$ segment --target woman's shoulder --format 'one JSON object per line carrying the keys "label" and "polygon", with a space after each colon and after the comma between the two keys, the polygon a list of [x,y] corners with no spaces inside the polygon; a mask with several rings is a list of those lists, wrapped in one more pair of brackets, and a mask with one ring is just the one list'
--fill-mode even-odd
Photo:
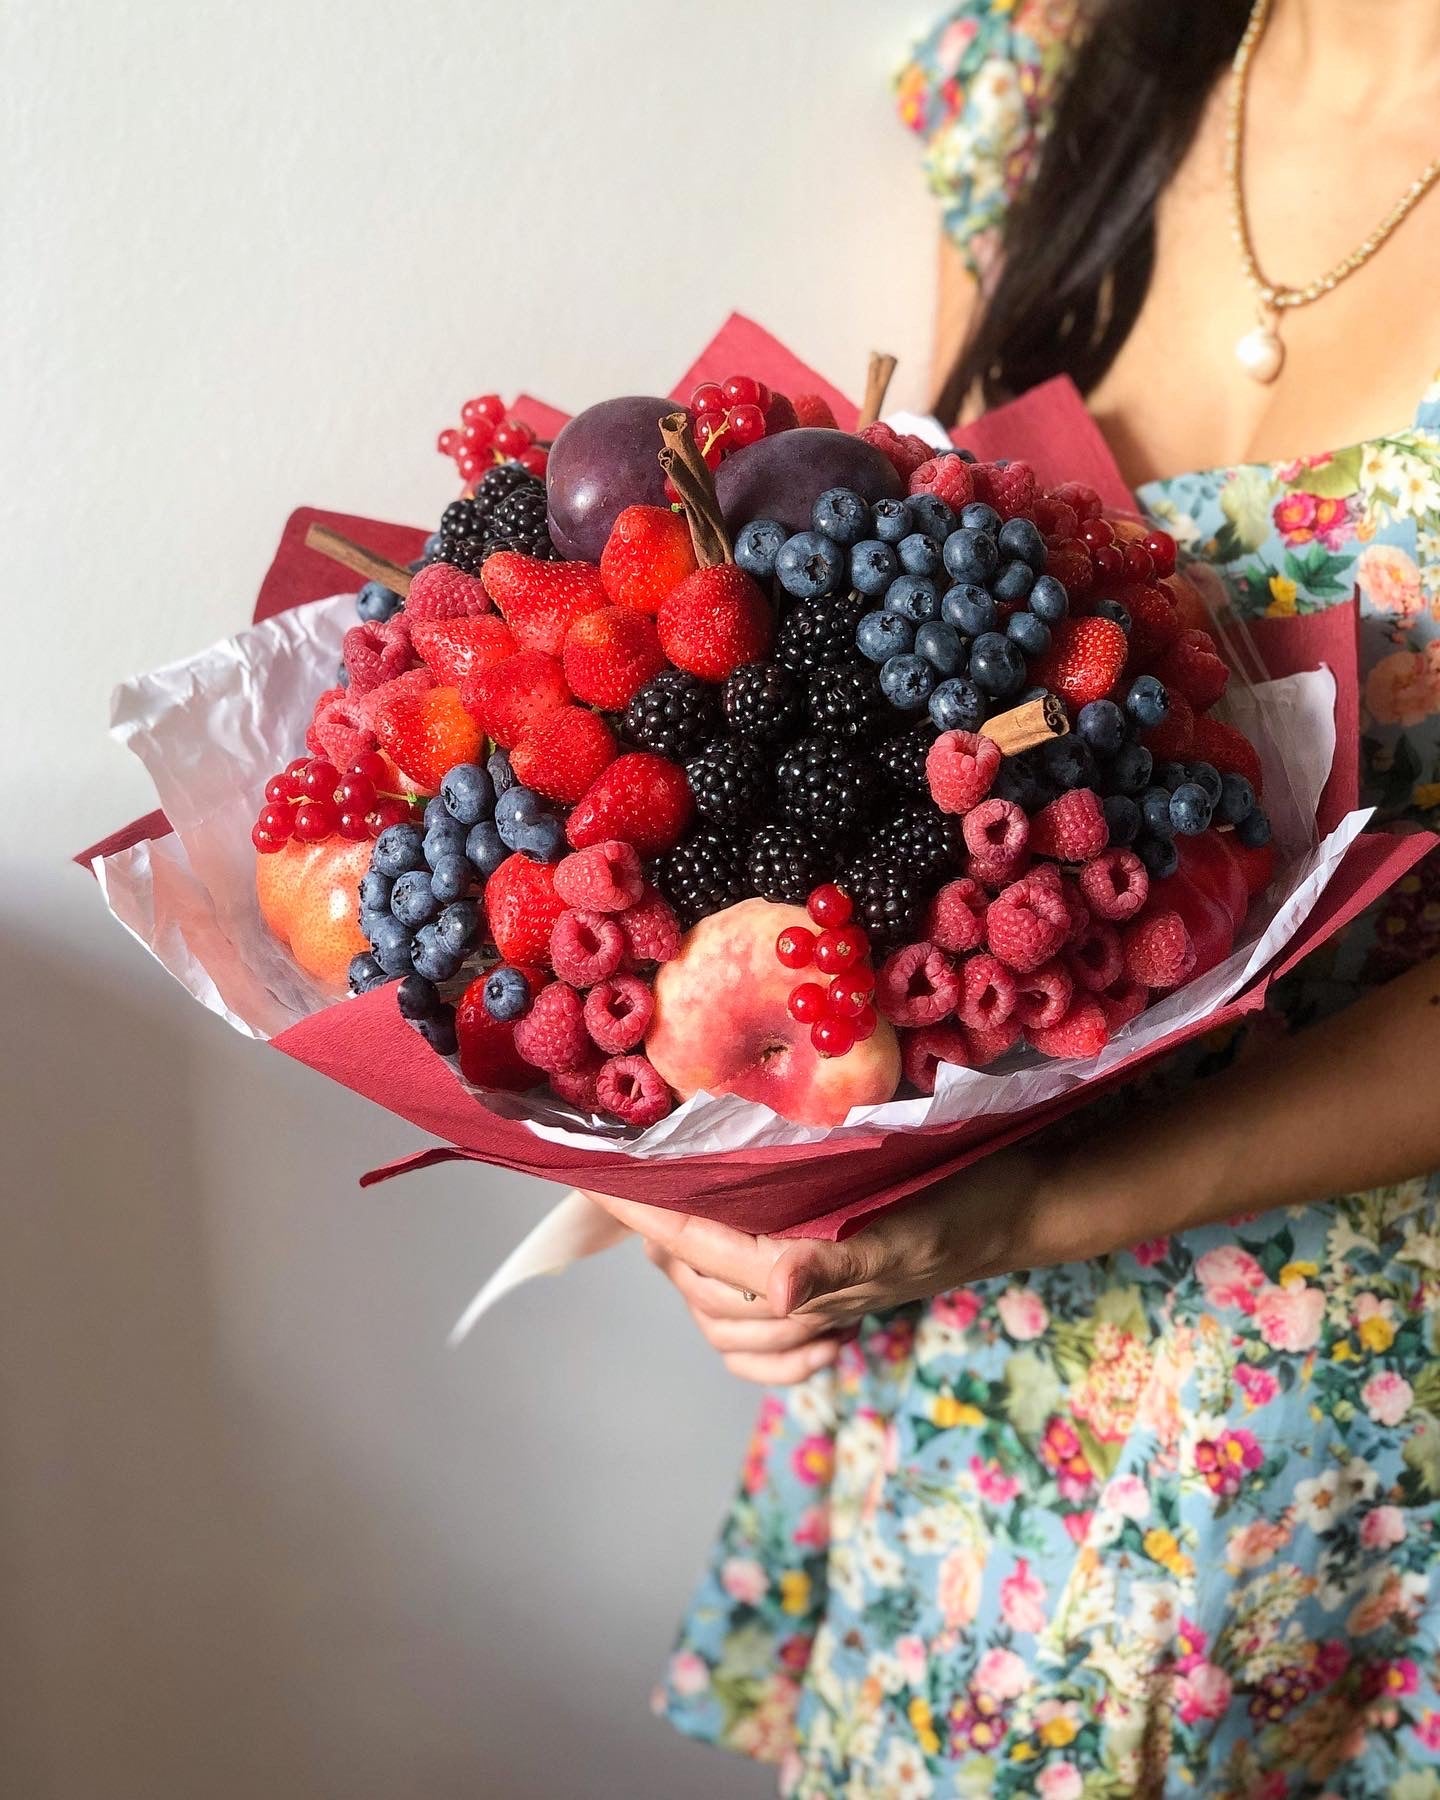
{"label": "woman's shoulder", "polygon": [[1059,86],[1084,24],[1088,0],[967,0],[950,10],[915,46],[897,78],[896,91],[901,120],[925,142],[925,165],[931,186],[942,201],[946,228],[976,273],[991,259],[1006,209],[1025,184],[1052,118]]}

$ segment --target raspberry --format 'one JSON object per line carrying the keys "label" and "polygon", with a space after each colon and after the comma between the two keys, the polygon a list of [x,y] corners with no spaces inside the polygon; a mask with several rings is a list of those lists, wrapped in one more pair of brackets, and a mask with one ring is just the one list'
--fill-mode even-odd
{"label": "raspberry", "polygon": [[1111,619],[1096,616],[1063,618],[1053,628],[1052,649],[1031,664],[1031,680],[1061,695],[1075,709],[1107,696],[1122,672],[1130,649],[1122,627]]}
{"label": "raspberry", "polygon": [[[792,402],[797,424],[803,427],[838,429],[838,424],[829,402],[818,394],[802,393],[794,396]],[[769,434],[773,435],[775,427],[771,426]]]}
{"label": "raspberry", "polygon": [[683,769],[665,758],[642,752],[624,754],[606,768],[577,803],[568,820],[567,834],[573,847],[580,849],[615,838],[629,842],[644,857],[654,856],[674,847],[691,821],[695,807]]}
{"label": "raspberry", "polygon": [[1006,465],[988,464],[974,465],[973,472],[975,499],[987,501],[1005,520],[1030,514],[1035,504],[1037,490],[1033,470],[1024,462],[1013,462]]}
{"label": "raspberry", "polygon": [[987,947],[1007,968],[1026,975],[1052,959],[1064,945],[1070,926],[1070,914],[1058,889],[1031,875],[1006,887],[991,904],[984,918]]}
{"label": "raspberry", "polygon": [[601,580],[613,603],[653,617],[668,594],[697,567],[689,525],[683,515],[666,507],[636,504],[623,509],[616,518],[600,560]]}
{"label": "raspberry", "polygon": [[564,1071],[551,1071],[549,1078],[550,1089],[561,1099],[583,1112],[592,1113],[598,1111],[597,1086],[598,1076],[605,1062],[599,1052],[592,1050],[590,1056],[576,1069]]}
{"label": "raspberry", "polygon": [[406,600],[405,615],[410,622],[449,619],[486,613],[492,610],[490,595],[480,579],[443,562],[435,562],[417,571],[411,581]]}
{"label": "raspberry", "polygon": [[547,984],[535,997],[530,1009],[514,1026],[515,1050],[527,1061],[546,1072],[569,1071],[581,1068],[590,1058],[591,1046],[584,1022],[583,1002],[579,993],[562,980]]}
{"label": "raspberry", "polygon": [[765,661],[773,643],[775,622],[769,601],[751,577],[733,564],[702,568],[681,582],[662,603],[657,618],[659,641],[669,662],[708,681],[719,683],[743,665]]}
{"label": "raspberry", "polygon": [[1016,985],[1016,999],[1013,1017],[1029,1030],[1049,1027],[1059,1022],[1069,1007],[1074,985],[1071,973],[1061,962],[1052,960],[1019,978]]}
{"label": "raspberry", "polygon": [[933,743],[926,755],[925,774],[931,797],[943,812],[966,815],[985,799],[999,771],[1003,755],[995,741],[975,734],[956,730],[942,733]]}
{"label": "raspberry", "polygon": [[925,927],[928,938],[943,950],[959,954],[978,948],[983,940],[984,919],[989,900],[981,885],[973,879],[961,877],[943,885],[929,903]]}
{"label": "raspberry", "polygon": [[1009,1020],[1014,1010],[1017,994],[1015,976],[995,956],[984,952],[976,952],[967,957],[960,966],[961,992],[956,1011],[960,1020],[970,1031],[992,1031]]}
{"label": "raspberry", "polygon": [[555,892],[568,907],[599,913],[621,913],[640,900],[644,884],[639,857],[631,844],[619,840],[607,840],[566,856],[555,868]]}
{"label": "raspberry", "polygon": [[1171,693],[1182,695],[1197,712],[1204,712],[1219,700],[1228,684],[1229,670],[1217,651],[1212,637],[1204,630],[1184,631],[1158,664],[1155,671]]}
{"label": "raspberry", "polygon": [[639,964],[669,962],[678,954],[682,935],[676,915],[666,900],[652,887],[647,884],[639,900],[620,916],[621,927],[626,937],[632,959]]}
{"label": "raspberry", "polygon": [[1092,921],[1083,937],[1065,951],[1065,964],[1077,985],[1091,992],[1098,992],[1110,988],[1123,975],[1124,959],[1119,932],[1115,926],[1101,921]]}
{"label": "raspberry", "polygon": [[654,1013],[654,994],[644,981],[634,975],[620,974],[599,984],[586,997],[584,1011],[586,1028],[595,1044],[609,1056],[632,1049],[643,1040]]}
{"label": "raspberry", "polygon": [[1093,996],[1085,995],[1075,999],[1066,1014],[1054,1025],[1031,1030],[1027,1035],[1032,1046],[1043,1055],[1054,1058],[1086,1058],[1096,1056],[1110,1039],[1110,1028],[1104,1010]]}
{"label": "raspberry", "polygon": [[651,1063],[642,1055],[627,1055],[613,1058],[605,1063],[598,1076],[596,1090],[599,1106],[629,1125],[643,1127],[655,1123],[671,1111],[672,1099],[669,1089]]}
{"label": "raspberry", "polygon": [[620,606],[608,606],[581,616],[569,627],[561,656],[565,677],[573,693],[588,704],[610,710],[622,710],[636,694],[666,664],[654,621],[643,613]]}
{"label": "raspberry", "polygon": [[1148,993],[1144,987],[1134,981],[1122,980],[1114,985],[1108,993],[1098,994],[1096,998],[1105,1016],[1113,1036],[1126,1024],[1141,1014],[1148,1006]]}
{"label": "raspberry", "polygon": [[618,922],[605,914],[568,909],[555,921],[550,940],[550,962],[558,978],[578,988],[584,988],[609,978],[621,968],[627,953],[627,943]]}
{"label": "raspberry", "polygon": [[1154,660],[1178,640],[1182,627],[1171,599],[1165,590],[1153,583],[1125,586],[1115,596],[1129,614],[1132,622],[1130,637],[1130,661],[1136,667],[1148,669],[1154,666]]}
{"label": "raspberry", "polygon": [[467,677],[515,653],[519,648],[509,627],[497,613],[491,612],[450,619],[410,620],[410,636],[415,652],[430,669],[441,684],[460,686]]}
{"label": "raspberry", "polygon": [[874,1004],[879,1012],[893,1023],[906,1026],[933,1025],[953,1014],[960,992],[960,982],[950,958],[933,944],[924,941],[903,946],[888,956],[877,973]]}
{"label": "raspberry", "polygon": [[1068,481],[1050,490],[1050,498],[1073,507],[1081,522],[1099,517],[1103,510],[1103,503],[1097,491],[1087,484],[1076,481]]}
{"label": "raspberry", "polygon": [[1169,694],[1169,711],[1161,724],[1140,733],[1139,741],[1150,750],[1155,763],[1171,760],[1184,760],[1192,754],[1196,721],[1194,710],[1185,695],[1173,689]]}
{"label": "raspberry", "polygon": [[1012,864],[1027,850],[1031,825],[1022,809],[1015,802],[989,798],[971,809],[964,818],[962,829],[966,846],[977,859],[997,865]]}
{"label": "raspberry", "polygon": [[1073,537],[1050,543],[1047,547],[1046,572],[1060,581],[1072,598],[1086,593],[1094,586],[1095,572],[1089,548],[1079,539]]}
{"label": "raspberry", "polygon": [[511,749],[549,715],[572,699],[558,657],[540,651],[523,650],[467,677],[460,692],[466,710],[502,748]]}
{"label": "raspberry", "polygon": [[968,855],[963,864],[965,877],[973,880],[987,890],[997,891],[1023,874],[1029,865],[1029,854],[1027,850],[1012,858]]}
{"label": "raspberry", "polygon": [[1102,920],[1119,921],[1134,917],[1144,905],[1149,893],[1149,875],[1139,857],[1130,849],[1107,849],[1084,866],[1079,875],[1079,885],[1091,912]]}
{"label": "raspberry", "polygon": [[504,961],[522,964],[544,963],[547,957],[552,929],[564,906],[554,891],[554,866],[535,862],[518,852],[501,863],[486,883],[483,902],[491,938]]}
{"label": "raspberry", "polygon": [[902,480],[907,482],[914,471],[934,456],[933,448],[911,434],[902,438],[889,426],[880,421],[859,432],[862,439],[880,451],[891,463]]}
{"label": "raspberry", "polygon": [[578,617],[607,606],[608,599],[597,567],[586,562],[546,562],[516,551],[498,551],[487,557],[483,565],[483,581],[522,648],[559,657],[569,628]]}
{"label": "raspberry", "polygon": [[1190,974],[1196,959],[1196,951],[1188,929],[1178,913],[1168,910],[1148,914],[1127,927],[1122,939],[1126,975],[1151,990],[1163,991],[1178,986]]}
{"label": "raspberry", "polygon": [[566,805],[574,804],[617,755],[617,747],[613,734],[600,716],[584,707],[562,704],[519,739],[511,753],[511,766],[518,780],[551,799]]}
{"label": "raspberry", "polygon": [[1047,539],[1053,538],[1063,541],[1073,538],[1079,530],[1080,518],[1074,508],[1048,492],[1037,497],[1033,510],[1034,522]]}
{"label": "raspberry", "polygon": [[910,495],[926,493],[935,495],[957,513],[975,499],[975,485],[971,473],[971,465],[956,454],[933,456],[913,471],[909,478],[908,491]]}
{"label": "raspberry", "polygon": [[[1066,874],[1061,880],[1058,890],[1070,916],[1070,926],[1066,940],[1066,948],[1072,947],[1084,938],[1090,927],[1091,919],[1089,908],[1082,891],[1072,875]],[[1042,869],[1054,866],[1041,864]]]}
{"label": "raspberry", "polygon": [[1090,788],[1079,788],[1062,793],[1040,810],[1030,822],[1030,847],[1033,853],[1069,863],[1082,863],[1100,854],[1108,844],[1109,828],[1099,796]]}
{"label": "raspberry", "polygon": [[349,677],[349,691],[356,695],[364,694],[406,672],[416,661],[406,616],[402,613],[384,622],[361,623],[346,631],[343,641],[343,661]]}
{"label": "raspberry", "polygon": [[993,1027],[968,1025],[964,1027],[972,1065],[977,1068],[985,1067],[1010,1050],[1020,1039],[1022,1031],[1019,1021],[1011,1018]]}
{"label": "raspberry", "polygon": [[337,768],[346,769],[360,756],[376,749],[377,741],[373,729],[365,720],[345,689],[336,688],[326,691],[317,699],[312,721],[306,732],[305,743],[312,754],[326,756]]}
{"label": "raspberry", "polygon": [[971,1050],[966,1034],[958,1025],[932,1026],[901,1032],[902,1067],[905,1078],[924,1094],[934,1093],[940,1065],[970,1066]]}

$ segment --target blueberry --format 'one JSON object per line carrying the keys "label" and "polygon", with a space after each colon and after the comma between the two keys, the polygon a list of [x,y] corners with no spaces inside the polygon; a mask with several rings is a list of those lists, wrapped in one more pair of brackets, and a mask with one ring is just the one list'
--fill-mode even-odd
{"label": "blueberry", "polygon": [[960,515],[960,525],[969,530],[981,532],[993,538],[997,537],[1003,523],[997,511],[984,502],[973,502],[964,507]]}
{"label": "blueberry", "polygon": [[895,655],[908,653],[913,648],[915,632],[912,622],[897,612],[877,611],[863,616],[857,629],[856,643],[863,655],[873,662],[882,663]]}
{"label": "blueberry", "polygon": [[962,526],[944,540],[943,553],[945,568],[956,582],[985,586],[995,574],[999,565],[999,556],[995,540],[987,534]]}
{"label": "blueberry", "polygon": [[1047,741],[1040,749],[1041,762],[1046,775],[1060,789],[1065,791],[1093,786],[1096,779],[1096,766],[1092,753],[1083,741],[1072,733]]}
{"label": "blueberry", "polygon": [[358,888],[360,908],[379,912],[388,910],[393,879],[371,868],[362,878]]}
{"label": "blueberry", "polygon": [[1006,624],[1006,634],[1022,651],[1027,657],[1042,657],[1051,645],[1051,628],[1030,612],[1022,610],[1012,615]]}
{"label": "blueberry", "polygon": [[941,599],[941,618],[963,635],[973,638],[994,630],[998,622],[998,610],[993,598],[984,587],[974,584],[959,584],[948,589]]}
{"label": "blueberry", "polygon": [[437,917],[441,904],[436,900],[429,875],[425,872],[413,871],[402,876],[396,881],[391,898],[391,913],[403,925],[415,929]]}
{"label": "blueberry", "polygon": [[888,544],[897,545],[915,529],[915,519],[910,507],[904,500],[885,499],[876,503],[872,510],[874,531],[876,538]]}
{"label": "blueberry", "polygon": [[956,730],[977,731],[988,715],[988,702],[971,680],[956,677],[943,681],[936,687],[929,700],[929,717],[940,731]]}
{"label": "blueberry", "polygon": [[936,617],[939,612],[939,599],[934,582],[921,576],[905,574],[899,577],[892,583],[885,597],[884,610],[896,613],[916,624],[923,623]]}
{"label": "blueberry", "polygon": [[1249,849],[1258,849],[1269,843],[1272,835],[1271,823],[1265,811],[1257,805],[1235,826],[1235,837],[1242,846]]}
{"label": "blueberry", "polygon": [[1218,771],[1209,763],[1200,761],[1189,764],[1189,776],[1192,781],[1204,788],[1211,800],[1212,808],[1219,803],[1222,790],[1222,779]]}
{"label": "blueberry", "polygon": [[384,984],[390,979],[372,954],[362,953],[352,959],[348,968],[348,981],[351,992],[358,995]]}
{"label": "blueberry", "polygon": [[462,953],[453,951],[441,937],[435,924],[429,922],[416,932],[411,954],[414,971],[429,981],[440,983],[450,980],[458,971],[463,960]]}
{"label": "blueberry", "polygon": [[496,1022],[508,1022],[519,1018],[528,1010],[531,1002],[530,980],[518,969],[507,965],[499,965],[490,972],[482,990],[482,999],[486,1011]]}
{"label": "blueberry", "polygon": [[1163,879],[1175,873],[1179,864],[1178,852],[1172,840],[1162,836],[1148,835],[1138,839],[1135,849],[1150,876],[1155,879]]}
{"label": "blueberry", "polygon": [[1002,554],[1025,562],[1037,576],[1044,572],[1047,553],[1044,538],[1035,524],[1027,518],[1014,518],[1004,522],[997,535],[997,543]]}
{"label": "blueberry", "polygon": [[418,827],[407,822],[386,827],[375,840],[371,861],[371,869],[391,878],[425,866],[424,837]]}
{"label": "blueberry", "polygon": [[1125,742],[1126,726],[1124,715],[1115,703],[1103,699],[1088,703],[1080,709],[1076,722],[1076,730],[1080,738],[1099,756],[1108,759],[1114,756]]}
{"label": "blueberry", "polygon": [[1008,800],[1032,816],[1056,796],[1053,784],[1043,779],[1028,756],[1005,759],[991,789],[991,797]]}
{"label": "blueberry", "polygon": [[393,915],[389,912],[388,897],[384,909],[374,909],[361,906],[358,912],[359,926],[367,941],[373,944],[376,937],[376,928],[381,921],[391,919]]}
{"label": "blueberry", "polygon": [[1122,631],[1128,639],[1132,629],[1132,620],[1129,611],[1117,601],[1108,598],[1095,601],[1092,610],[1095,615],[1107,618],[1119,625]]}
{"label": "blueberry", "polygon": [[1167,839],[1174,835],[1170,808],[1171,796],[1170,791],[1162,786],[1153,786],[1146,789],[1139,799],[1145,827],[1148,832]]}
{"label": "blueberry", "polygon": [[935,689],[937,678],[935,669],[921,656],[910,654],[893,656],[881,667],[879,679],[882,691],[892,706],[904,711],[918,711],[924,707]]}
{"label": "blueberry", "polygon": [[1014,696],[1025,684],[1027,670],[1024,656],[1018,645],[1010,639],[995,632],[987,632],[976,638],[972,646],[969,669],[971,678],[985,694],[1000,698]]}
{"label": "blueberry", "polygon": [[500,797],[495,807],[494,822],[503,841],[513,850],[519,847],[514,841],[514,833],[535,823],[549,811],[548,804],[536,791],[518,783]]}
{"label": "blueberry", "polygon": [[1151,784],[1153,773],[1153,757],[1148,748],[1135,742],[1126,742],[1116,754],[1108,769],[1108,784],[1112,791],[1130,795],[1140,794]]}
{"label": "blueberry", "polygon": [[459,900],[447,905],[436,922],[437,937],[451,951],[460,952],[468,948],[476,939],[480,925],[480,913],[478,905],[472,900]]}
{"label": "blueberry", "polygon": [[1109,795],[1103,802],[1103,808],[1109,831],[1108,842],[1112,847],[1125,847],[1134,843],[1141,829],[1142,815],[1134,800],[1124,795]]}
{"label": "blueberry", "polygon": [[392,915],[377,922],[372,947],[375,959],[388,976],[404,976],[412,971],[412,953],[413,933]]}
{"label": "blueberry", "polygon": [[422,555],[425,560],[430,561],[438,559],[441,550],[443,546],[443,534],[439,531],[429,534],[422,545]]}
{"label": "blueberry", "polygon": [[955,454],[963,461],[969,464],[975,464],[978,460],[976,453],[966,448],[957,448]]}
{"label": "blueberry", "polygon": [[442,779],[439,795],[452,818],[468,829],[493,812],[495,797],[493,784],[487,772],[474,764],[460,764],[451,769]]}
{"label": "blueberry", "polygon": [[1006,563],[989,583],[990,590],[998,602],[1015,605],[1025,602],[1035,581],[1034,571],[1023,561],[1015,559]]}
{"label": "blueberry", "polygon": [[422,555],[411,561],[406,565],[408,572],[412,575],[419,572],[425,565],[426,560],[422,547]]}
{"label": "blueberry", "polygon": [[914,532],[901,541],[896,549],[901,567],[906,573],[924,577],[933,577],[940,572],[942,561],[941,549],[934,539],[922,532]]}
{"label": "blueberry", "polygon": [[427,801],[423,816],[423,826],[426,832],[438,824],[445,824],[451,821],[451,816],[442,798],[438,794]]}
{"label": "blueberry", "polygon": [[965,659],[963,642],[953,627],[938,619],[922,625],[915,634],[914,650],[935,668],[943,676],[952,676],[959,672]]}
{"label": "blueberry", "polygon": [[336,685],[343,689],[348,689],[351,679],[349,669],[343,661],[336,670],[335,679]]}
{"label": "blueberry", "polygon": [[1141,729],[1151,729],[1160,725],[1168,715],[1170,705],[1168,693],[1162,683],[1154,675],[1141,675],[1133,683],[1126,697],[1126,709]]}
{"label": "blueberry", "polygon": [[751,521],[742,528],[735,541],[734,554],[737,565],[757,580],[768,581],[773,577],[779,551],[789,534],[784,526],[772,519],[762,518]]}
{"label": "blueberry", "polygon": [[1213,811],[1213,804],[1205,788],[1193,781],[1186,781],[1173,791],[1170,798],[1170,814],[1173,827],[1177,834],[1185,836],[1198,836],[1209,827]]}
{"label": "blueberry", "polygon": [[796,533],[782,545],[776,560],[776,576],[785,591],[797,598],[812,598],[838,591],[847,571],[848,559],[837,544],[817,531]]}
{"label": "blueberry", "polygon": [[813,505],[811,520],[814,529],[836,543],[848,548],[863,539],[871,529],[870,507],[860,495],[848,489],[837,487],[822,493]]}
{"label": "blueberry", "polygon": [[371,581],[364,584],[359,591],[356,601],[356,613],[362,621],[380,623],[391,619],[403,604],[401,595],[378,581]]}
{"label": "blueberry", "polygon": [[1030,592],[1028,601],[1029,609],[1047,624],[1053,625],[1066,616],[1068,609],[1068,592],[1062,583],[1053,576],[1042,573],[1035,582]]}
{"label": "blueberry", "polygon": [[935,494],[921,493],[910,496],[908,504],[916,527],[942,544],[956,527],[955,515],[949,506]]}
{"label": "blueberry", "polygon": [[396,1002],[402,1017],[412,1021],[433,1016],[441,1004],[439,993],[433,983],[422,976],[412,973],[402,979],[397,990]]}
{"label": "blueberry", "polygon": [[1221,779],[1221,790],[1215,814],[1217,824],[1238,825],[1255,807],[1255,797],[1252,785],[1245,777],[1227,772]]}
{"label": "blueberry", "polygon": [[1164,787],[1173,795],[1178,788],[1186,783],[1189,778],[1188,766],[1183,762],[1171,760],[1163,762],[1156,767],[1154,774],[1154,783]]}
{"label": "blueberry", "polygon": [[474,883],[474,869],[463,852],[437,858],[431,873],[431,887],[437,902],[443,905],[460,900],[471,891]]}
{"label": "blueberry", "polygon": [[509,853],[508,847],[500,837],[493,821],[486,820],[472,828],[465,841],[465,854],[472,865],[482,877],[488,877],[505,861]]}
{"label": "blueberry", "polygon": [[458,1046],[454,1007],[444,1003],[434,1016],[415,1021],[415,1026],[420,1034],[438,1054],[449,1056],[457,1054]]}
{"label": "blueberry", "polygon": [[564,821],[554,813],[548,813],[525,831],[525,838],[517,847],[533,861],[543,863],[556,863],[567,853],[568,847]]}
{"label": "blueberry", "polygon": [[422,846],[425,860],[432,871],[443,858],[464,853],[468,832],[466,827],[452,817],[426,831]]}
{"label": "blueberry", "polygon": [[486,769],[497,797],[516,784],[516,778],[510,763],[509,755],[505,750],[496,749],[487,760]]}
{"label": "blueberry", "polygon": [[893,546],[872,538],[861,542],[850,551],[849,576],[851,586],[863,596],[881,596],[899,572],[899,559]]}

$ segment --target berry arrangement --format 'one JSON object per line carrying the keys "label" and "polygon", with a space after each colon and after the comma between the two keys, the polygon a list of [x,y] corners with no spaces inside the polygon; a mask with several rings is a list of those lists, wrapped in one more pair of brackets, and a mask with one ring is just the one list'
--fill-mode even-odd
{"label": "berry arrangement", "polygon": [[437,441],[438,453],[453,460],[461,479],[468,484],[475,483],[492,467],[512,460],[533,477],[544,478],[548,461],[547,446],[538,442],[532,427],[509,413],[499,395],[491,394],[464,401],[458,427],[442,429]]}

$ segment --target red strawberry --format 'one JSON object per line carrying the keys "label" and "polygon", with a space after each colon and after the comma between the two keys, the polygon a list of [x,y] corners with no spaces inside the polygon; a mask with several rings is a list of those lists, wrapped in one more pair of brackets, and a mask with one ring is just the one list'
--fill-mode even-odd
{"label": "red strawberry", "polygon": [[[829,402],[818,394],[797,394],[793,400],[793,409],[797,423],[804,427],[838,429],[838,424]],[[772,435],[776,427],[770,426],[767,414],[767,435]]]}
{"label": "red strawberry", "polygon": [[405,615],[410,622],[477,615],[491,610],[490,598],[481,580],[442,562],[426,565],[414,575],[406,598]]}
{"label": "red strawberry", "polygon": [[1187,630],[1179,637],[1156,667],[1156,672],[1172,694],[1181,693],[1197,712],[1204,712],[1219,700],[1228,684],[1229,669],[1219,655],[1212,637],[1204,630]]}
{"label": "red strawberry", "polygon": [[[836,422],[826,403],[817,396],[798,396],[793,403],[784,393],[772,393],[769,403],[764,407],[766,436],[773,436],[803,424],[834,427]],[[802,400],[817,404],[830,416],[802,420],[799,409]]]}
{"label": "red strawberry", "polygon": [[1132,622],[1130,637],[1130,659],[1133,667],[1147,669],[1154,666],[1154,660],[1177,640],[1182,628],[1171,599],[1164,589],[1155,584],[1135,584],[1121,587],[1114,596],[1130,615]]}
{"label": "red strawberry", "polygon": [[376,716],[376,734],[382,748],[422,792],[435,794],[445,774],[457,764],[474,761],[483,746],[483,734],[462,704],[458,689],[440,686],[416,696],[402,696],[381,707]]}
{"label": "red strawberry", "polygon": [[1101,616],[1062,619],[1054,628],[1052,648],[1032,666],[1032,680],[1057,692],[1075,709],[1106,696],[1123,670],[1128,652],[1128,642],[1119,624]]}
{"label": "red strawberry", "polygon": [[[1250,895],[1244,874],[1231,851],[1232,834],[1209,830],[1197,836],[1176,839],[1180,873],[1224,908],[1237,929],[1249,911]],[[1163,896],[1168,890],[1163,884],[1158,892]]]}
{"label": "red strawberry", "polygon": [[654,856],[676,845],[693,816],[693,799],[683,769],[666,758],[648,753],[627,753],[611,763],[585,793],[570,816],[566,830],[571,844],[578,849],[610,839],[625,839],[644,857]]}
{"label": "red strawberry", "polygon": [[1192,737],[1193,753],[1196,759],[1206,761],[1223,773],[1235,773],[1248,779],[1257,797],[1263,793],[1263,770],[1258,752],[1239,729],[1210,715],[1203,715],[1193,720]]}
{"label": "red strawberry", "polygon": [[383,709],[400,701],[415,699],[438,685],[430,669],[418,666],[362,695],[352,696],[352,704],[362,723],[372,731],[376,731],[378,715]]}
{"label": "red strawberry", "polygon": [[559,656],[568,627],[580,616],[609,603],[598,568],[586,562],[546,562],[517,552],[499,551],[488,557],[483,566],[484,583],[523,648]]}
{"label": "red strawberry", "polygon": [[621,606],[605,606],[574,621],[566,637],[562,655],[565,678],[575,696],[586,703],[609,710],[623,709],[640,688],[666,665],[653,618]]}
{"label": "red strawberry", "polygon": [[697,567],[690,528],[683,515],[665,507],[636,504],[623,509],[616,519],[600,559],[600,576],[608,597],[617,605],[654,616],[666,596]]}
{"label": "red strawberry", "polygon": [[463,704],[491,738],[508,750],[547,716],[572,698],[558,657],[534,650],[522,650],[468,677],[462,688]]}
{"label": "red strawberry", "polygon": [[721,682],[742,665],[765,660],[774,637],[774,618],[769,601],[752,578],[732,563],[699,569],[685,580],[663,602],[657,620],[660,644],[671,663],[710,682]]}
{"label": "red strawberry", "polygon": [[519,780],[549,798],[570,806],[577,802],[617,754],[615,739],[602,718],[587,708],[566,704],[549,713],[514,744],[511,764]]}
{"label": "red strawberry", "polygon": [[[484,1006],[483,994],[489,971],[484,972],[469,985],[456,1008],[456,1027],[460,1067],[464,1078],[475,1086],[519,1092],[541,1083],[544,1074],[525,1061],[514,1047],[514,1023],[495,1021]],[[523,971],[532,979],[532,992],[543,979],[543,971],[527,969]]]}
{"label": "red strawberry", "polygon": [[550,936],[565,907],[554,889],[554,865],[538,863],[519,853],[507,857],[490,877],[485,886],[483,900],[489,932],[503,960],[514,963],[534,963],[548,965]]}
{"label": "red strawberry", "polygon": [[458,686],[472,673],[490,666],[515,652],[518,647],[511,631],[503,619],[493,612],[451,619],[415,621],[411,627],[411,641],[420,658],[444,684]]}

